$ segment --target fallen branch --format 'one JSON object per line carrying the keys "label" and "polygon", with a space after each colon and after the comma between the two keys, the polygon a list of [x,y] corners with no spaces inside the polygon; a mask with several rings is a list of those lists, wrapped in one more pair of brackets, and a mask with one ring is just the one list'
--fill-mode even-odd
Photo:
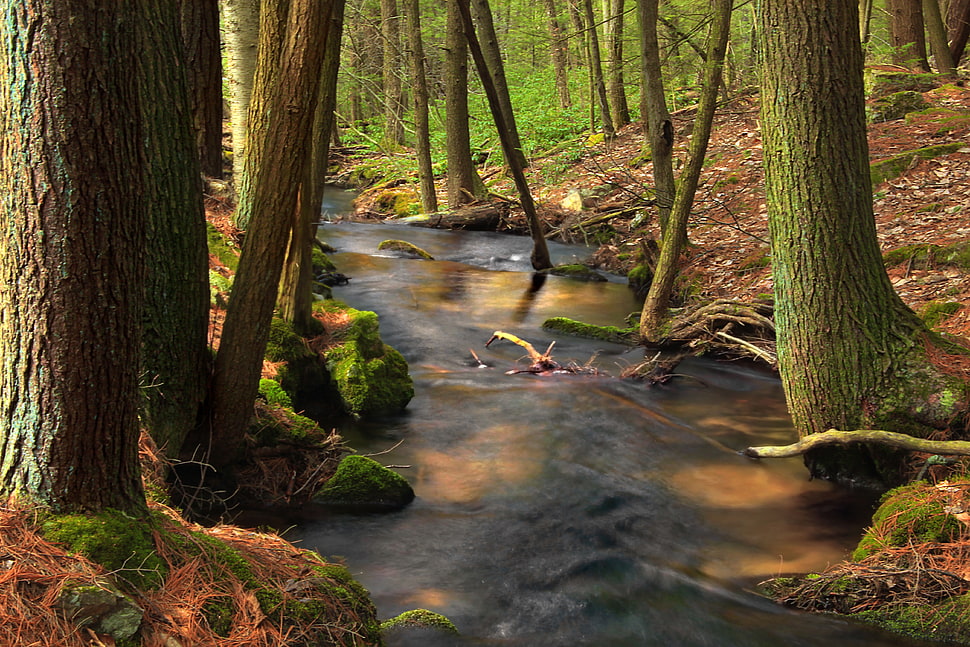
{"label": "fallen branch", "polygon": [[919,438],[899,433],[881,430],[865,430],[843,431],[831,429],[821,433],[811,434],[792,444],[783,446],[748,447],[739,453],[754,458],[782,458],[800,455],[818,447],[832,445],[846,445],[856,443],[873,443],[910,451],[934,454],[970,456],[970,441],[953,440],[949,441],[938,441]]}

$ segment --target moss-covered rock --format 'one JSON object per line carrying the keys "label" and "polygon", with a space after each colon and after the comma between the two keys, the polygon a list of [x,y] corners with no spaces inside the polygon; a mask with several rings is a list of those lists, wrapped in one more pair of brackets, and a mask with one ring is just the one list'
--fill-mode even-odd
{"label": "moss-covered rock", "polygon": [[121,592],[110,582],[105,579],[93,584],[85,584],[68,582],[62,587],[54,606],[67,618],[79,627],[91,627],[98,633],[109,635],[117,641],[126,641],[138,632],[145,612],[129,597]]}
{"label": "moss-covered rock", "polygon": [[914,91],[901,91],[880,98],[870,103],[869,108],[869,116],[871,121],[876,123],[901,119],[910,113],[924,110],[930,106],[921,93]]}
{"label": "moss-covered rock", "polygon": [[565,264],[541,271],[544,273],[565,277],[581,281],[592,282],[605,282],[608,280],[599,273],[583,264]]}
{"label": "moss-covered rock", "polygon": [[389,635],[404,631],[410,631],[415,629],[424,630],[431,630],[453,635],[459,635],[459,631],[452,621],[442,614],[424,609],[413,609],[381,623],[382,634]]}
{"label": "moss-covered rock", "polygon": [[966,144],[958,142],[931,146],[904,152],[883,160],[875,161],[870,164],[870,177],[871,185],[875,187],[882,182],[898,177],[917,159],[930,159],[954,152]]}
{"label": "moss-covered rock", "polygon": [[355,417],[369,417],[391,414],[403,410],[414,394],[413,383],[408,371],[407,362],[399,352],[384,343],[380,337],[378,315],[369,311],[359,311],[335,301],[326,301],[318,307],[339,310],[349,318],[349,323],[334,335],[336,344],[324,351],[326,365],[346,412]]}
{"label": "moss-covered rock", "polygon": [[390,239],[380,242],[377,248],[380,251],[392,251],[399,252],[406,255],[427,260],[434,260],[433,256],[426,251],[411,243],[401,240]]}
{"label": "moss-covered rock", "polygon": [[970,269],[970,243],[960,242],[951,245],[943,246],[932,244],[925,244],[909,245],[890,250],[883,254],[883,260],[886,267],[892,267],[906,262],[914,269],[928,269],[940,266],[952,266],[966,271]]}
{"label": "moss-covered rock", "polygon": [[895,72],[893,73],[880,73],[873,76],[871,80],[871,89],[869,93],[871,98],[876,99],[902,92],[915,92],[920,93],[930,91],[937,87],[940,82],[940,78],[937,74],[925,73]]}
{"label": "moss-covered rock", "polygon": [[291,401],[298,404],[303,400],[318,397],[326,399],[331,391],[331,378],[325,363],[317,353],[308,347],[306,339],[294,332],[291,326],[279,317],[274,317],[271,323],[269,338],[265,353],[266,360],[281,364],[277,370],[277,379],[283,391],[290,397]]}
{"label": "moss-covered rock", "polygon": [[961,303],[952,301],[931,301],[921,310],[920,315],[928,327],[933,328],[938,326],[948,318],[957,312],[963,307]]}
{"label": "moss-covered rock", "polygon": [[397,509],[404,507],[414,499],[414,492],[407,480],[370,458],[357,455],[348,455],[341,461],[335,473],[315,495],[314,501],[324,505],[341,508],[366,510]]}
{"label": "moss-covered rock", "polygon": [[632,345],[636,345],[638,331],[635,327],[623,328],[612,326],[598,326],[581,322],[563,317],[556,317],[545,320],[542,325],[543,328],[556,331],[574,336],[616,343]]}

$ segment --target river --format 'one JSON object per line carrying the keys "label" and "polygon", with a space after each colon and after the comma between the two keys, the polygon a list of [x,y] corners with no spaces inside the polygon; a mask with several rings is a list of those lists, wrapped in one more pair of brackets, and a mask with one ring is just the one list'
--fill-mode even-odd
{"label": "river", "polygon": [[[458,626],[462,637],[400,633],[390,645],[631,646],[880,646],[917,644],[844,619],[808,615],[781,608],[750,592],[756,582],[771,576],[822,569],[844,557],[852,549],[872,510],[872,500],[809,478],[799,459],[754,462],[735,453],[747,445],[788,443],[793,434],[777,378],[743,365],[702,360],[686,361],[670,384],[650,387],[614,377],[642,358],[642,350],[552,334],[540,327],[546,317],[565,316],[596,324],[618,325],[639,306],[624,282],[586,283],[551,276],[537,289],[528,270],[529,240],[500,234],[458,233],[388,225],[336,223],[323,225],[320,236],[339,250],[331,257],[351,282],[334,289],[335,296],[355,307],[379,312],[383,338],[407,357],[417,393],[403,415],[339,429],[352,447],[398,469],[418,494],[412,506],[393,514],[336,515],[303,522],[287,536],[329,558],[343,560],[371,593],[382,619],[416,607],[444,613]],[[506,371],[525,364],[522,349],[506,341],[483,347],[495,329],[514,333],[543,350],[555,340],[554,357],[592,365],[613,377],[507,375]],[[378,254],[377,243],[388,238],[406,239],[434,255],[434,262]],[[552,244],[554,261],[586,256],[586,249]]]}

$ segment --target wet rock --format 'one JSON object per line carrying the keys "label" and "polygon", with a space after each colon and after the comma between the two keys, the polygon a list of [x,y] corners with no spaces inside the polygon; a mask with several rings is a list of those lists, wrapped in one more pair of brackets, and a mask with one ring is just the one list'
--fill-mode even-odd
{"label": "wet rock", "polygon": [[314,497],[315,502],[324,505],[343,509],[364,511],[385,510],[396,510],[404,507],[414,500],[415,494],[407,480],[403,477],[370,458],[357,455],[351,455],[345,457],[340,463],[334,476],[324,484]]}

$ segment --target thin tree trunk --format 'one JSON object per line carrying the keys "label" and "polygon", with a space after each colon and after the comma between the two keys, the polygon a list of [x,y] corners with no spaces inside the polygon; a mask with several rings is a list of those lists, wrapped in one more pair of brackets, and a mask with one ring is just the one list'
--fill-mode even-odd
{"label": "thin tree trunk", "polygon": [[222,9],[223,39],[226,49],[226,74],[230,97],[230,117],[232,129],[233,161],[233,182],[238,190],[242,175],[249,128],[248,121],[249,107],[255,73],[259,32],[259,0],[222,0],[221,5]]}
{"label": "thin tree trunk", "polygon": [[408,38],[411,50],[411,61],[414,86],[413,91],[414,101],[416,148],[422,209],[424,213],[436,213],[438,208],[431,154],[429,115],[429,94],[425,66],[426,65],[421,28],[419,0],[406,0],[406,7]]}
{"label": "thin tree trunk", "polygon": [[144,298],[145,222],[147,174],[137,75],[132,72],[131,52],[141,52],[140,32],[149,22],[140,4],[132,8],[94,0],[10,0],[0,24],[0,75],[5,81],[0,99],[0,205],[5,221],[0,231],[0,404],[3,431],[0,435],[0,494],[42,504],[58,512],[85,512],[113,508],[136,515],[146,510],[137,457],[140,337]]}
{"label": "thin tree trunk", "polygon": [[925,72],[931,72],[927,59],[923,22],[921,0],[887,0],[887,8],[890,14],[891,22],[891,40],[894,50],[893,62],[903,66],[914,67]]}
{"label": "thin tree trunk", "polygon": [[970,33],[970,0],[950,0],[947,15],[948,36],[950,44],[951,59],[956,67],[960,65]]}
{"label": "thin tree trunk", "polygon": [[597,33],[595,16],[593,12],[592,0],[584,0],[585,21],[587,25],[587,39],[592,83],[595,89],[595,96],[598,101],[600,114],[600,119],[605,137],[610,140],[616,136],[602,68],[599,41]]}
{"label": "thin tree trunk", "polygon": [[216,361],[211,396],[211,410],[213,446],[219,450],[209,458],[223,465],[231,463],[242,450],[247,425],[251,417],[286,249],[297,201],[297,181],[303,171],[320,77],[320,65],[324,50],[325,22],[332,3],[316,0],[291,0],[283,33],[286,37],[282,44],[271,40],[278,25],[278,15],[263,5],[264,17],[261,21],[260,67],[257,71],[253,106],[265,106],[265,113],[252,115],[252,137],[244,174],[244,191],[240,197],[239,209],[251,216],[246,219],[249,225],[233,287]]}
{"label": "thin tree trunk", "polygon": [[873,9],[873,0],[859,0],[860,23],[860,29],[861,43],[864,45],[868,44],[870,40],[870,27]]}
{"label": "thin tree trunk", "polygon": [[523,149],[517,128],[505,73],[501,50],[498,41],[488,0],[471,0],[471,10],[473,18],[481,35],[479,41],[492,81],[493,81],[506,126],[510,129],[508,133],[513,146],[505,155],[512,154],[517,158],[517,165],[524,168],[529,165]]}
{"label": "thin tree trunk", "polygon": [[575,52],[571,55],[570,66],[572,67],[579,66],[588,68],[590,64],[589,61],[587,42],[584,22],[580,5],[581,0],[566,0],[567,11],[572,28],[574,33],[570,35],[570,39],[576,43]]}
{"label": "thin tree trunk", "polygon": [[458,6],[464,26],[467,41],[478,70],[482,83],[487,95],[492,115],[501,140],[502,145],[528,222],[533,243],[531,262],[534,269],[539,270],[550,269],[552,265],[544,234],[524,172],[524,167],[519,164],[517,157],[513,154],[514,142],[511,135],[515,125],[506,123],[498,91],[491,76],[491,72],[477,38],[467,0],[459,0]]}
{"label": "thin tree trunk", "polygon": [[196,0],[189,2],[180,2],[182,37],[185,47],[185,69],[188,76],[191,115],[202,173],[210,177],[221,178],[223,174],[222,140],[223,130],[222,65],[221,60],[218,0]]}
{"label": "thin tree trunk", "polygon": [[608,98],[613,111],[613,120],[614,128],[618,130],[630,122],[630,112],[627,100],[624,76],[624,64],[623,49],[625,0],[608,0],[604,5],[609,7],[609,17],[606,34],[609,55],[608,59],[609,79]]}
{"label": "thin tree trunk", "polygon": [[660,258],[641,315],[639,331],[642,339],[652,343],[663,338],[663,324],[668,318],[668,308],[678,270],[679,259],[687,240],[687,223],[703,164],[716,108],[718,92],[721,81],[723,64],[728,41],[733,0],[716,0],[700,102],[688,153],[687,162],[679,182],[667,232],[663,239]]}
{"label": "thin tree trunk", "polygon": [[382,72],[385,127],[384,144],[392,152],[405,144],[405,136],[403,118],[403,96],[401,80],[398,74],[401,67],[402,58],[401,53],[400,18],[396,0],[380,0],[381,16],[381,27],[383,47]]}
{"label": "thin tree trunk", "polygon": [[572,106],[569,91],[567,69],[568,63],[568,46],[559,22],[557,7],[554,0],[543,0],[548,18],[548,26],[550,34],[550,53],[554,69],[556,90],[560,108],[565,110]]}
{"label": "thin tree trunk", "polygon": [[655,190],[655,197],[662,240],[666,236],[670,211],[673,204],[676,189],[672,163],[672,149],[674,141],[673,124],[666,103],[657,30],[659,0],[638,0],[638,17],[641,37],[641,86],[640,109],[644,127],[644,141],[651,156]]}
{"label": "thin tree trunk", "polygon": [[943,21],[941,10],[938,0],[922,0],[924,22],[926,27],[926,33],[934,58],[936,69],[939,74],[952,77],[956,75],[956,69],[947,43],[947,31]]}

